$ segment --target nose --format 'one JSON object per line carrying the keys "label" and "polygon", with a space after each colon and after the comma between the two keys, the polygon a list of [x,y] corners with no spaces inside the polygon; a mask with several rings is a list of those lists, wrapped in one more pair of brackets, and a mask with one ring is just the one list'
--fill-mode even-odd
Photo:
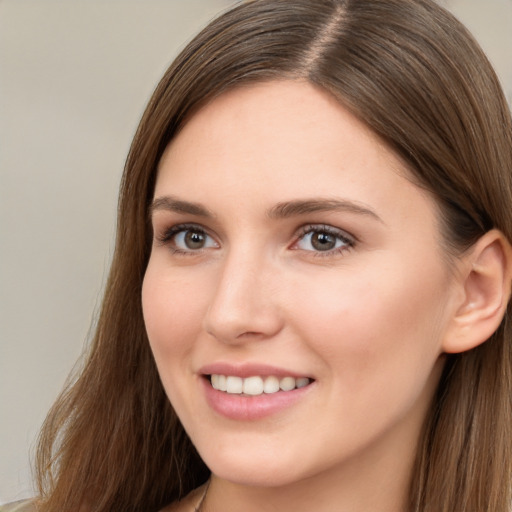
{"label": "nose", "polygon": [[223,343],[236,344],[247,342],[251,340],[264,340],[276,335],[282,329],[283,323],[281,311],[278,303],[279,290],[282,283],[277,271],[270,262],[261,257],[246,251],[240,250],[227,256],[220,269],[217,286],[204,319],[204,329],[212,336]]}

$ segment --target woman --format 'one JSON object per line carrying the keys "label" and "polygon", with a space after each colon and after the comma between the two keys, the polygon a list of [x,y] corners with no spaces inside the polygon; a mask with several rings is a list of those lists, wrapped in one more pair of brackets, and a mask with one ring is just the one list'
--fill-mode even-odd
{"label": "woman", "polygon": [[132,144],[121,188],[116,249],[96,336],[83,371],[50,412],[40,439],[38,467],[41,496],[38,510],[130,511],[243,510],[502,512],[510,510],[511,444],[511,400],[510,293],[512,274],[512,121],[495,75],[479,47],[454,18],[430,0],[257,0],[242,3],[210,24],[185,49],[168,70],[151,99]]}

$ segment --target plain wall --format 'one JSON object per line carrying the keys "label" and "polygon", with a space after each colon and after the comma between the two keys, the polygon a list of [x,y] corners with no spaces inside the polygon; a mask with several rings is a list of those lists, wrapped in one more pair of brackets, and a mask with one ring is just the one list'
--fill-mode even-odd
{"label": "plain wall", "polygon": [[144,107],[155,85],[179,49],[220,10],[233,2],[220,0],[0,0],[0,405],[0,502],[32,495],[29,458],[40,425],[80,353],[100,298],[112,249],[118,186],[128,148]]}
{"label": "plain wall", "polygon": [[[0,0],[0,365],[0,503],[32,495],[29,459],[40,424],[82,349],[105,280],[112,248],[118,185],[129,144],[149,95],[179,48],[218,11],[232,2],[221,0]],[[449,0],[445,2],[471,28],[494,62],[512,101],[512,0]]]}

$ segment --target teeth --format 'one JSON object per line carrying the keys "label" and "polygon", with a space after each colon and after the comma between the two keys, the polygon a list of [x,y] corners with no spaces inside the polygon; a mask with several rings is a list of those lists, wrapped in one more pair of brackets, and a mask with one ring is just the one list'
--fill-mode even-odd
{"label": "teeth", "polygon": [[232,394],[238,394],[242,393],[243,389],[243,379],[239,377],[233,376],[227,376],[226,379],[226,389],[227,393]]}
{"label": "teeth", "polygon": [[279,391],[290,391],[297,388],[301,388],[307,386],[312,380],[306,377],[296,378],[289,376],[279,379],[274,376],[269,376],[264,378],[257,376],[253,376],[246,378],[242,378],[234,376],[218,375],[211,375],[211,384],[214,389],[226,392],[230,394],[242,394],[253,396],[257,396],[264,393],[269,394],[275,393]]}
{"label": "teeth", "polygon": [[264,390],[263,378],[256,376],[250,377],[243,380],[243,393],[250,395],[261,395]]}
{"label": "teeth", "polygon": [[216,389],[219,390],[223,391],[227,391],[226,376],[224,375],[211,375],[212,386]]}
{"label": "teeth", "polygon": [[281,390],[284,391],[289,391],[295,388],[295,379],[292,377],[285,377],[280,380],[279,385]]}
{"label": "teeth", "polygon": [[296,379],[296,383],[295,384],[297,388],[301,388],[306,386],[309,384],[310,380],[309,378],[303,377],[304,378],[300,378]]}
{"label": "teeth", "polygon": [[279,379],[276,377],[270,376],[265,379],[264,384],[264,392],[268,394],[277,392],[280,389],[279,384]]}

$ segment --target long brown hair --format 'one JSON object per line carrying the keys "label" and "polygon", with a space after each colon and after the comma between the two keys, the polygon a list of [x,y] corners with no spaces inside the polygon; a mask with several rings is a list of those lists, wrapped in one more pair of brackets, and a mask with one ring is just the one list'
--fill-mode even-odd
{"label": "long brown hair", "polygon": [[[324,88],[389,144],[406,162],[419,185],[429,190],[439,203],[447,255],[455,257],[491,228],[498,228],[512,241],[512,124],[510,112],[494,72],[477,44],[459,22],[431,0],[254,0],[241,3],[212,22],[181,53],[163,77],[145,111],[129,153],[120,192],[116,248],[95,337],[80,375],[69,385],[50,412],[41,434],[38,455],[38,475],[42,511],[85,510],[90,511],[156,511],[205,481],[209,474],[183,429],[162,389],[145,332],[141,307],[141,285],[149,256],[152,233],[146,214],[152,197],[157,165],[166,146],[195,111],[225,91],[246,84],[277,79],[305,80]],[[410,510],[425,512],[509,512],[511,497],[512,455],[512,342],[509,304],[505,319],[490,340],[466,353],[448,356],[444,373],[424,428],[410,489]]]}

